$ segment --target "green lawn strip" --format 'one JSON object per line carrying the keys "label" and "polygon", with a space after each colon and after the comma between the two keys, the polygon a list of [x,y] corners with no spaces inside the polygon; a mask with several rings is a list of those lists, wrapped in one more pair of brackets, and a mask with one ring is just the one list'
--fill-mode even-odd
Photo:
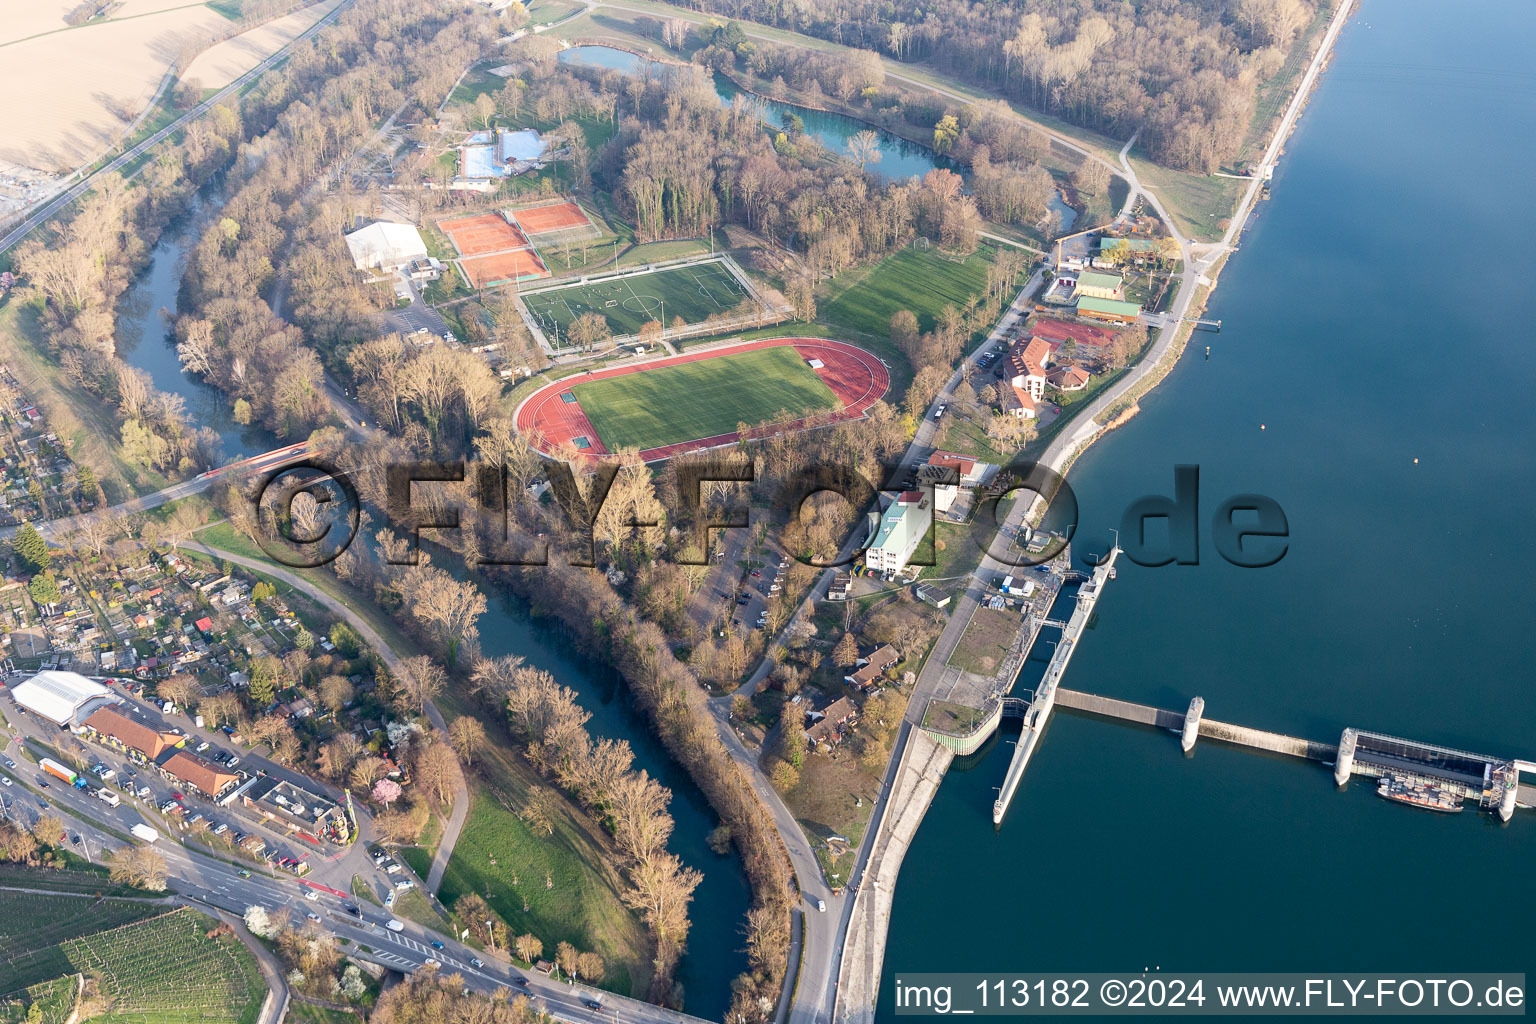
{"label": "green lawn strip", "polygon": [[509,926],[513,934],[533,933],[542,940],[547,954],[562,940],[602,955],[607,968],[602,987],[628,994],[640,994],[648,980],[644,955],[646,940],[635,919],[605,886],[598,885],[592,874],[604,871],[595,858],[601,853],[584,842],[560,821],[551,835],[538,834],[522,819],[485,791],[478,791],[440,887],[439,898],[450,908],[463,893],[476,891]]}
{"label": "green lawn strip", "polygon": [[600,438],[610,451],[633,446],[641,450],[733,432],[742,421],[753,425],[797,417],[809,411],[837,408],[837,401],[831,390],[790,346],[780,346],[574,385],[573,391]]}
{"label": "green lawn strip", "polygon": [[396,917],[412,921],[434,930],[452,932],[451,926],[433,907],[430,901],[419,888],[413,888],[397,893],[392,912]]}
{"label": "green lawn strip", "polygon": [[[861,770],[851,748],[828,754],[809,752],[804,755],[797,785],[785,795],[786,803],[808,836],[828,881],[836,887],[847,883],[854,856],[866,828],[880,784]],[[835,835],[850,841],[848,852],[835,857],[826,841]]]}
{"label": "green lawn strip", "polygon": [[536,0],[528,6],[528,12],[532,25],[547,25],[558,21],[583,8],[582,4],[568,0]]}
{"label": "green lawn strip", "polygon": [[382,901],[374,892],[372,887],[359,875],[354,875],[351,884],[351,890],[354,896],[377,906],[382,906]]}
{"label": "green lawn strip", "polygon": [[358,1024],[364,1019],[361,1015],[342,1010],[325,1007],[305,1002],[302,998],[296,997],[289,1002],[287,1019],[308,1024]]}
{"label": "green lawn strip", "polygon": [[933,331],[940,311],[947,303],[962,311],[969,296],[985,293],[987,268],[996,249],[986,245],[961,261],[942,254],[936,249],[904,248],[874,265],[857,268],[836,276],[827,287],[828,297],[818,301],[818,319],[872,336],[889,336],[891,316],[904,309],[917,315],[920,331]]}

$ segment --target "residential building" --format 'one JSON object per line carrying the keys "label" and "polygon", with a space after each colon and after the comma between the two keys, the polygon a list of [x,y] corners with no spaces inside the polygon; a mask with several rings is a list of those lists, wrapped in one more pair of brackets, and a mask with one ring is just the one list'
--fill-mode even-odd
{"label": "residential building", "polygon": [[1026,390],[1036,403],[1042,400],[1047,379],[1046,368],[1051,358],[1051,345],[1043,339],[1031,337],[1027,341],[1020,339],[1011,346],[1007,358],[1007,380],[1014,388]]}
{"label": "residential building", "polygon": [[1137,303],[1090,297],[1085,297],[1077,301],[1076,310],[1077,316],[1125,324],[1134,323],[1141,313],[1141,306]]}
{"label": "residential building", "polygon": [[1037,417],[1038,402],[1028,389],[1012,385],[1005,395],[1003,411],[1019,418],[1033,418]]}
{"label": "residential building", "polygon": [[1052,386],[1063,392],[1071,392],[1083,390],[1090,381],[1090,374],[1078,366],[1067,366],[1055,369],[1050,374],[1048,379]]}
{"label": "residential building", "polygon": [[379,221],[346,235],[345,239],[357,269],[363,271],[376,270],[386,274],[391,274],[419,260],[427,260],[428,254],[425,244],[415,226],[403,223]]}
{"label": "residential building", "polygon": [[81,723],[81,730],[98,743],[126,754],[130,759],[140,764],[156,764],[169,751],[177,749],[185,740],[181,735],[159,730],[145,723],[129,717],[112,708],[103,708],[96,711]]}
{"label": "residential building", "polygon": [[843,727],[857,718],[857,708],[850,699],[845,696],[839,698],[820,711],[812,712],[811,715],[815,720],[805,731],[806,740],[813,746],[823,743],[834,746],[842,739]]}
{"label": "residential building", "polygon": [[843,678],[847,684],[862,690],[866,689],[880,680],[886,670],[900,661],[900,654],[887,643],[877,648],[866,657],[860,658],[856,665],[856,670]]}
{"label": "residential building", "polygon": [[933,507],[928,495],[922,491],[909,491],[901,493],[881,515],[873,537],[865,553],[865,563],[872,571],[897,572],[904,568],[920,543],[930,530],[933,520]]}
{"label": "residential building", "polygon": [[834,575],[833,580],[829,587],[827,599],[833,601],[846,601],[850,594],[852,583],[852,575],[847,572],[839,572]]}
{"label": "residential building", "polygon": [[935,451],[918,470],[918,477],[931,485],[934,498],[935,512],[946,512],[953,506],[961,486],[969,488],[978,486],[988,464],[978,462],[973,458],[946,451]]}
{"label": "residential building", "polygon": [[1073,294],[1073,299],[1091,298],[1113,300],[1124,300],[1124,283],[1119,274],[1096,271],[1084,271],[1078,275]]}

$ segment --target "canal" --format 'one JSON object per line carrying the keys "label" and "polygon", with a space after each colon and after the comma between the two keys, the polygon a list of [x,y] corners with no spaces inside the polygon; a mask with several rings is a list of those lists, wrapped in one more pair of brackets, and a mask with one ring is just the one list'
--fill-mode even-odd
{"label": "canal", "polygon": [[[1209,314],[1224,321],[1221,335],[1196,335],[1181,363],[1128,425],[1098,442],[1068,476],[1083,510],[1078,554],[1105,551],[1128,506],[1142,494],[1172,495],[1175,463],[1199,465],[1200,565],[1141,568],[1125,559],[1072,663],[1066,686],[1176,709],[1202,694],[1209,717],[1332,742],[1349,725],[1505,756],[1536,757],[1536,689],[1530,686],[1529,613],[1536,601],[1528,511],[1536,505],[1530,446],[1536,438],[1536,352],[1527,318],[1498,297],[1524,294],[1531,260],[1499,252],[1525,202],[1519,169],[1536,159],[1536,101],[1529,84],[1536,20],[1518,0],[1489,0],[1476,16],[1425,0],[1364,0],[1288,145],[1272,191],[1215,291]],[[950,770],[905,859],[893,909],[879,1016],[892,1017],[890,978],[913,971],[1532,971],[1536,888],[1517,880],[1536,848],[1536,812],[1520,811],[1507,827],[1485,814],[1426,814],[1378,799],[1362,780],[1337,793],[1326,768],[1204,742],[1186,759],[1175,736],[1057,711],[999,830],[989,809],[1013,748],[1002,742]],[[1291,538],[1285,559],[1269,569],[1239,569],[1221,560],[1210,541],[1210,516],[1228,495],[1267,494],[1286,510]],[[1019,684],[1037,677],[1051,648],[1043,646]]]}

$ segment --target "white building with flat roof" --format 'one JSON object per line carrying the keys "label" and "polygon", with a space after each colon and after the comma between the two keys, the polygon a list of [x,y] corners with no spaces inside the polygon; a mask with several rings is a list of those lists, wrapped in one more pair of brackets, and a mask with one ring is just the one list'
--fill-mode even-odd
{"label": "white building with flat roof", "polygon": [[111,689],[71,671],[46,670],[19,684],[11,691],[17,706],[66,728],[75,724],[102,705],[115,701]]}
{"label": "white building with flat roof", "polygon": [[402,223],[380,221],[346,235],[345,239],[357,269],[366,271],[376,269],[389,274],[418,260],[427,260],[428,254],[424,241],[414,225]]}
{"label": "white building with flat roof", "polygon": [[882,514],[874,535],[865,553],[865,563],[872,571],[895,572],[903,569],[931,527],[933,520],[933,509],[928,494],[921,490],[902,492]]}

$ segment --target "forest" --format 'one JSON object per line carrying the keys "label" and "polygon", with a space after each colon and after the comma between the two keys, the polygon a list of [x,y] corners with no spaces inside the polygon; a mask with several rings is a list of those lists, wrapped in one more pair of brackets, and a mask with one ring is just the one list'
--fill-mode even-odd
{"label": "forest", "polygon": [[[764,0],[686,0],[680,5],[726,17],[745,19],[885,54],[900,62],[923,63],[1049,114],[1121,140],[1137,132],[1152,159],[1177,169],[1209,174],[1236,157],[1252,119],[1258,87],[1280,69],[1291,46],[1316,13],[1312,0],[1160,0],[1132,5],[1116,0],[1028,0],[1012,3],[987,3],[965,0],[834,0],[813,4]],[[746,43],[729,56],[748,66],[757,59],[755,43]]]}

